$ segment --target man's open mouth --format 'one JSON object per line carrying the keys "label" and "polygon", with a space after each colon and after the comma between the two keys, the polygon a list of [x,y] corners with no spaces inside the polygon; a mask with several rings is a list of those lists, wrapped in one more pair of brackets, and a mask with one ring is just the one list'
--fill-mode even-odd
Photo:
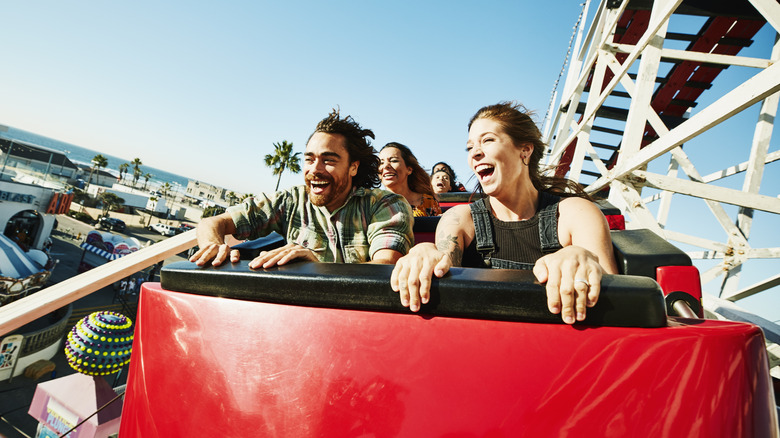
{"label": "man's open mouth", "polygon": [[309,180],[309,185],[311,189],[312,193],[318,194],[322,193],[327,189],[331,182],[326,180]]}

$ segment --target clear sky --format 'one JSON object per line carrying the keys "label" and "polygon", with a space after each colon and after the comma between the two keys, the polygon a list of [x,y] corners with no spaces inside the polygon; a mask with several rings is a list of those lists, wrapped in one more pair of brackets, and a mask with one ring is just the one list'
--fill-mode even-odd
{"label": "clear sky", "polygon": [[[147,165],[244,193],[274,190],[276,179],[262,161],[274,142],[291,141],[300,152],[316,123],[336,106],[376,133],[375,147],[394,140],[409,145],[426,168],[441,160],[451,163],[464,184],[471,173],[465,163],[466,123],[479,107],[503,100],[519,100],[543,118],[581,7],[579,2],[556,0],[544,2],[498,1],[302,1],[280,2],[256,1],[140,1],[128,2],[5,2],[2,12],[3,45],[0,51],[0,123],[127,159],[138,157]],[[733,142],[735,155],[722,163],[712,160],[700,170],[713,172],[746,159],[756,111],[745,111],[746,131],[729,129],[704,141]],[[704,226],[694,219],[705,208],[701,205],[675,211],[683,232]],[[755,233],[778,227],[777,216],[756,215]],[[773,35],[766,35],[748,50],[768,52]],[[301,183],[302,175],[284,174],[281,187]],[[720,240],[718,231],[699,231],[705,237]],[[756,246],[780,246],[777,240]],[[761,270],[778,270],[776,262]],[[770,151],[778,148],[776,133]],[[780,320],[780,311],[767,317]],[[742,286],[754,283],[747,277]],[[768,307],[763,300],[756,307]]]}
{"label": "clear sky", "polygon": [[[479,107],[503,100],[519,100],[544,115],[555,78],[559,72],[580,6],[567,2],[336,1],[332,2],[203,1],[137,2],[40,2],[10,2],[3,7],[3,44],[0,73],[0,123],[129,159],[140,157],[145,164],[245,193],[273,190],[276,181],[261,161],[277,141],[290,140],[300,152],[316,123],[336,106],[376,133],[375,147],[394,140],[409,145],[426,168],[443,159],[450,162],[464,181],[469,174],[465,161],[466,123]],[[282,187],[300,183],[301,174],[282,178]]]}

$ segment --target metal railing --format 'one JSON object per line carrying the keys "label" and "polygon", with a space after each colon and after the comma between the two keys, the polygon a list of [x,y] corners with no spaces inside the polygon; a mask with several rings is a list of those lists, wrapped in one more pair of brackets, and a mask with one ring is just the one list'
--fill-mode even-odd
{"label": "metal railing", "polygon": [[53,314],[54,318],[60,317],[53,324],[44,328],[28,333],[20,333],[24,336],[20,350],[19,357],[24,357],[38,352],[50,346],[61,339],[68,327],[68,322],[73,310],[71,304],[60,309]]}

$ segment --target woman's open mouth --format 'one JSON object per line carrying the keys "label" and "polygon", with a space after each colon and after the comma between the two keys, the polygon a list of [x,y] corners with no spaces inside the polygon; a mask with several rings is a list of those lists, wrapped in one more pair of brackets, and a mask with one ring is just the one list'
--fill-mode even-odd
{"label": "woman's open mouth", "polygon": [[494,172],[494,166],[487,164],[478,164],[474,170],[478,177],[480,181],[483,181],[491,176]]}

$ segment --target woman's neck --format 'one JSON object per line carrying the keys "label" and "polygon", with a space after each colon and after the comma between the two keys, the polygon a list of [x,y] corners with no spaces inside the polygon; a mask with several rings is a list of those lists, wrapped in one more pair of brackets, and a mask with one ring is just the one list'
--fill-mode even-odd
{"label": "woman's neck", "polygon": [[505,222],[525,220],[532,218],[536,213],[538,208],[540,193],[531,183],[524,187],[520,187],[514,196],[508,199],[504,199],[493,197],[489,198],[490,205],[496,218]]}
{"label": "woman's neck", "polygon": [[409,188],[407,184],[403,184],[398,187],[385,187],[390,191],[397,194],[403,196],[413,207],[419,204],[421,200],[421,194],[414,192]]}

